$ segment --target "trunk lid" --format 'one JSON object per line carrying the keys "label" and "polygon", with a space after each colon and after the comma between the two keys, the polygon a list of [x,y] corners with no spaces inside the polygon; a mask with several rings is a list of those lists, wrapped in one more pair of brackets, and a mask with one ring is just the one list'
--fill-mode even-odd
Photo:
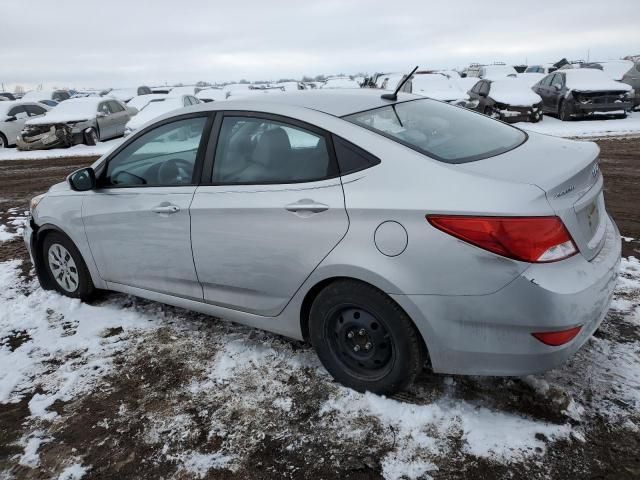
{"label": "trunk lid", "polygon": [[604,243],[606,228],[606,213],[603,194],[603,180],[598,165],[599,148],[594,142],[577,142],[539,134],[529,133],[529,139],[519,147],[503,154],[480,161],[455,166],[481,175],[504,180],[534,185],[544,190],[550,205],[564,223],[581,253],[589,260],[596,256]]}

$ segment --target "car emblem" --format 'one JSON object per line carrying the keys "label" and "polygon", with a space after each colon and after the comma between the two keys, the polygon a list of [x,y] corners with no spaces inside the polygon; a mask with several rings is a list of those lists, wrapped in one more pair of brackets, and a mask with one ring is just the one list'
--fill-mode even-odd
{"label": "car emblem", "polygon": [[593,177],[597,177],[600,171],[599,167],[596,163],[592,169],[591,172],[591,176]]}
{"label": "car emblem", "polygon": [[562,191],[557,193],[555,196],[557,198],[561,197],[575,190],[575,185],[573,185]]}

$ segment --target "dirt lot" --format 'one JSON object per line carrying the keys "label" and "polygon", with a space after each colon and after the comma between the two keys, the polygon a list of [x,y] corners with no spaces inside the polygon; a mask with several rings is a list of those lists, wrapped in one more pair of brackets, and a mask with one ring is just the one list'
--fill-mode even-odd
{"label": "dirt lot", "polygon": [[[10,403],[0,403],[0,479],[25,478],[179,478],[485,478],[640,479],[640,317],[640,270],[638,262],[623,262],[622,283],[611,311],[595,337],[564,367],[544,375],[512,379],[440,376],[426,370],[412,390],[392,399],[356,394],[336,385],[320,366],[308,345],[151,302],[117,294],[104,294],[90,305],[75,304],[40,290],[36,285],[20,238],[0,244],[0,278],[15,278],[15,284],[0,294],[6,317],[42,318],[0,337],[0,354],[20,353],[33,370],[15,375],[15,388]],[[608,208],[624,236],[640,240],[640,138],[599,140]],[[54,160],[0,162],[0,224],[13,225],[27,207],[29,199],[92,159],[71,158]],[[623,255],[640,257],[640,241],[623,241]]]}

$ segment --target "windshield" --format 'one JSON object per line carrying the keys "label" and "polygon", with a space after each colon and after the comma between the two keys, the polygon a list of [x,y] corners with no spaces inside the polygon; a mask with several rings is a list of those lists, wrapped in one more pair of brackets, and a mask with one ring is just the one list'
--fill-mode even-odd
{"label": "windshield", "polygon": [[476,161],[509,151],[523,143],[527,138],[524,132],[508,125],[462,108],[429,99],[420,99],[378,108],[342,117],[346,120],[381,134],[437,160],[447,163],[456,164]]}

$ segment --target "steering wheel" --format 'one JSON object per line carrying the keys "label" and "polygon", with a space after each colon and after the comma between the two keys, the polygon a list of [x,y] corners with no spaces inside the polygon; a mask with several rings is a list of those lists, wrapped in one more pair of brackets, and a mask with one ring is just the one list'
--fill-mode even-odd
{"label": "steering wheel", "polygon": [[193,164],[183,159],[178,158],[174,158],[162,163],[158,171],[158,183],[161,185],[168,185],[190,183],[192,174]]}

